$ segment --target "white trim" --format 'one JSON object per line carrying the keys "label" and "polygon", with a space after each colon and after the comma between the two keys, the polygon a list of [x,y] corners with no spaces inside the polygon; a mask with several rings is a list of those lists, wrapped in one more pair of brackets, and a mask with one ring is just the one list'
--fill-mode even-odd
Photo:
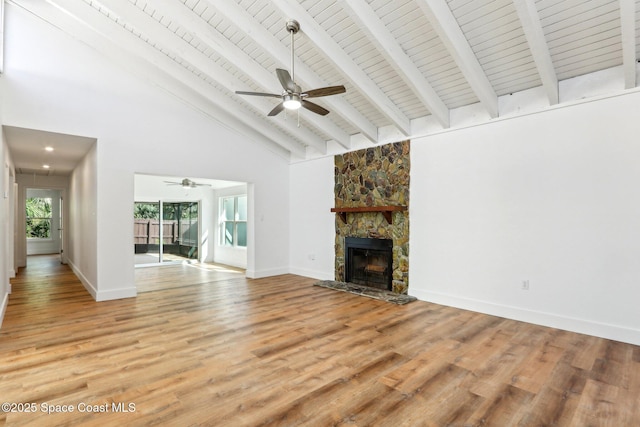
{"label": "white trim", "polygon": [[103,291],[98,290],[80,271],[70,260],[69,265],[75,274],[92,297],[97,302],[126,298],[135,297],[137,296],[137,289],[134,287],[114,289]]}
{"label": "white trim", "polygon": [[290,274],[289,268],[284,267],[279,268],[275,268],[263,270],[246,270],[246,278],[256,279],[275,276],[281,275]]}
{"label": "white trim", "polygon": [[71,260],[68,260],[68,264],[71,268],[74,273],[81,282],[85,288],[94,299],[97,300],[96,295],[97,297],[97,289],[82,273]]}
{"label": "white trim", "polygon": [[448,306],[482,313],[553,328],[624,342],[640,346],[640,329],[633,329],[617,325],[602,323],[545,312],[530,310],[513,306],[508,306],[480,300],[466,298],[442,293],[419,290],[412,292],[410,287],[408,292],[420,300]]}
{"label": "white trim", "polygon": [[8,306],[10,290],[10,284],[9,286],[9,292],[4,295],[2,302],[0,305],[0,329],[2,326],[2,324],[6,310]]}
{"label": "white trim", "polygon": [[334,280],[335,276],[333,272],[329,273],[325,271],[313,270],[301,268],[291,268],[289,273],[305,277],[313,278],[319,280]]}
{"label": "white trim", "polygon": [[97,302],[127,298],[137,297],[137,289],[134,287],[130,287],[128,288],[123,288],[115,289],[104,291],[99,291],[96,300]]}

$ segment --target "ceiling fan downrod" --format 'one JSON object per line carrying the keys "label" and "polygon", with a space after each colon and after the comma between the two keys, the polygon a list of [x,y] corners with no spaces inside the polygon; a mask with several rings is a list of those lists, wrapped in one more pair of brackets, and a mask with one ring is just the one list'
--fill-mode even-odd
{"label": "ceiling fan downrod", "polygon": [[290,32],[291,48],[291,79],[295,82],[294,59],[294,35],[299,31],[300,27],[299,23],[295,20],[289,20],[286,24],[286,30]]}

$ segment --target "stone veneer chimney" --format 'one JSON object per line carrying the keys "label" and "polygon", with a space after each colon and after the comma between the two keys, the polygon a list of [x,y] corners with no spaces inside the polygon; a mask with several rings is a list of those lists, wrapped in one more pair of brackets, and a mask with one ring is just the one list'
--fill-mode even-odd
{"label": "stone veneer chimney", "polygon": [[345,214],[346,222],[336,213],[335,268],[335,277],[337,281],[344,281],[345,273],[345,258],[344,249],[345,237],[393,239],[393,258],[392,291],[401,294],[407,294],[409,282],[408,272],[409,238],[409,220],[410,140],[370,148],[335,156],[335,208],[358,208],[388,206],[404,206],[408,210],[392,212],[390,224],[381,212],[355,212]]}

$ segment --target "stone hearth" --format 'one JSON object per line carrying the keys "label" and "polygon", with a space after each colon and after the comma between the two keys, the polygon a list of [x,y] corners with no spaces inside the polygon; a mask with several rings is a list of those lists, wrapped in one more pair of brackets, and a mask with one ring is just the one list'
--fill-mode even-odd
{"label": "stone hearth", "polygon": [[397,142],[335,156],[335,208],[374,208],[384,206],[399,206],[407,209],[389,212],[391,222],[380,212],[350,212],[343,215],[336,214],[336,235],[335,246],[336,254],[335,277],[336,281],[345,281],[345,237],[391,239],[393,243],[392,291],[399,294],[407,294],[409,282],[408,272],[409,240],[409,207],[410,141]]}
{"label": "stone hearth", "polygon": [[400,305],[403,305],[417,300],[417,298],[409,295],[396,293],[383,290],[360,285],[349,283],[326,280],[317,282],[313,285],[326,288],[350,293]]}

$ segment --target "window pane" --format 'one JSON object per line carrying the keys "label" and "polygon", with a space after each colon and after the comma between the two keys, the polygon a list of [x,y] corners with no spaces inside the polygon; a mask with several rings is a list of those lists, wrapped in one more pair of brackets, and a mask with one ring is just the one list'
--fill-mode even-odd
{"label": "window pane", "polygon": [[26,218],[26,238],[51,238],[51,220],[46,218]]}
{"label": "window pane", "polygon": [[146,203],[136,202],[134,205],[134,218],[139,219],[159,219],[159,203]]}
{"label": "window pane", "polygon": [[237,246],[247,247],[247,226],[246,222],[241,222],[237,223]]}
{"label": "window pane", "polygon": [[247,219],[247,197],[245,196],[239,196],[238,199],[238,220],[241,221],[246,221]]}
{"label": "window pane", "polygon": [[223,201],[223,218],[226,220],[233,221],[234,219],[234,198],[224,198]]}
{"label": "window pane", "polygon": [[225,222],[224,225],[224,230],[223,245],[226,245],[233,246],[234,239],[233,238],[233,233],[234,223],[232,222]]}
{"label": "window pane", "polygon": [[47,239],[51,238],[52,198],[42,198],[34,197],[26,199],[26,209],[25,213],[26,217],[26,238],[38,238]]}
{"label": "window pane", "polygon": [[52,198],[26,198],[26,218],[52,218]]}

